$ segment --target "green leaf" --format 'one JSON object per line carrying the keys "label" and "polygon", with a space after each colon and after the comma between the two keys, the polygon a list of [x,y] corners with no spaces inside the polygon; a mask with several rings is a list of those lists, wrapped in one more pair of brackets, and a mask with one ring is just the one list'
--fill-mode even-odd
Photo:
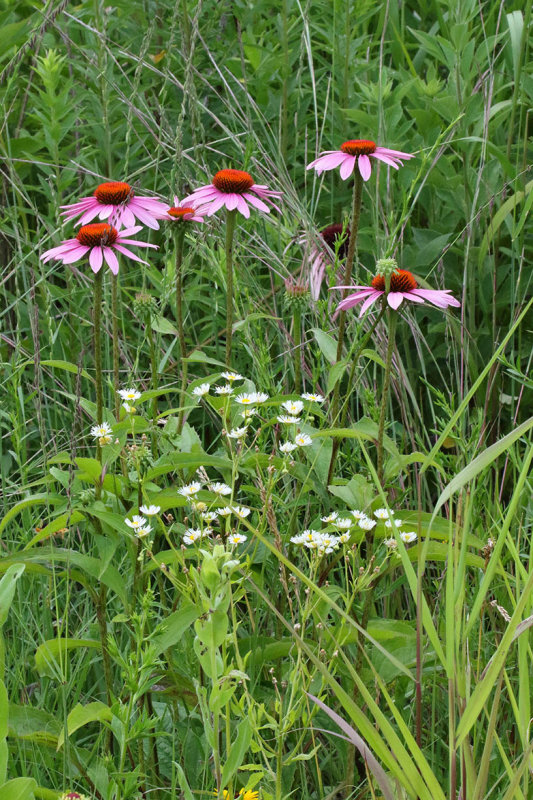
{"label": "green leaf", "polygon": [[21,705],[10,703],[8,725],[9,736],[34,742],[35,744],[56,747],[59,734],[62,726],[60,720],[54,715],[42,709],[35,708],[30,705]]}
{"label": "green leaf", "polygon": [[175,336],[178,336],[178,331],[170,321],[163,317],[157,315],[152,321],[151,326],[153,331],[158,332],[164,334],[171,334]]}
{"label": "green leaf", "polygon": [[329,371],[328,376],[326,388],[326,394],[330,394],[333,390],[338,381],[341,379],[347,366],[347,362],[344,360],[333,365]]}
{"label": "green leaf", "polygon": [[8,733],[8,697],[6,688],[4,682],[0,679],[0,783],[4,782],[7,774],[8,748],[6,740]]}
{"label": "green leaf", "polygon": [[174,761],[173,763],[178,775],[178,780],[179,784],[184,796],[184,800],[195,800],[194,796],[191,790],[186,777],[183,769],[180,764]]}
{"label": "green leaf", "polygon": [[101,642],[93,640],[66,638],[61,639],[54,639],[43,642],[37,649],[35,655],[35,662],[36,668],[41,676],[47,676],[54,679],[65,674],[65,664],[67,657],[69,651],[73,649],[88,648],[101,649]]}
{"label": "green leaf", "polygon": [[226,759],[222,773],[221,786],[222,790],[235,774],[243,761],[250,744],[252,736],[252,724],[248,717],[245,717],[239,724],[235,740],[231,745],[229,754]]}
{"label": "green leaf", "polygon": [[34,796],[33,792],[37,785],[35,779],[22,777],[20,778],[15,778],[3,784],[0,788],[0,794],[1,800],[33,800]]}
{"label": "green leaf", "polygon": [[0,581],[0,629],[4,625],[13,599],[17,581],[23,573],[25,568],[23,564],[17,565],[13,564],[7,570]]}
{"label": "green leaf", "polygon": [[177,611],[173,613],[156,627],[152,641],[152,645],[155,649],[156,656],[172,647],[178,643],[187,629],[196,621],[202,612],[201,608],[190,604],[186,604]]}
{"label": "green leaf", "polygon": [[79,522],[85,519],[85,515],[78,511],[75,510],[61,515],[47,525],[34,536],[29,543],[25,546],[24,551],[31,548],[38,543],[48,538],[58,531],[70,525],[74,525]]}
{"label": "green leaf", "polygon": [[[76,374],[80,373],[82,377],[88,379],[94,383],[95,382],[91,375],[85,370],[80,370],[76,364],[62,360],[44,360],[40,362],[40,366],[45,367],[57,368]],[[23,368],[30,365],[34,365],[34,360],[29,360],[19,365]]]}
{"label": "green leaf", "polygon": [[[99,701],[95,701],[86,705],[77,704],[68,715],[67,720],[67,731],[69,737],[78,729],[92,722],[96,722],[110,721],[112,717],[111,709],[105,704]],[[62,727],[58,738],[57,749],[58,751],[64,743],[65,733],[64,727]]]}
{"label": "green leaf", "polygon": [[203,352],[199,350],[195,350],[184,360],[188,363],[203,363],[211,365],[222,367],[222,371],[228,369],[224,363],[206,356]]}
{"label": "green leaf", "polygon": [[445,488],[438,499],[433,512],[433,517],[437,514],[440,508],[448,501],[452,494],[474,479],[479,473],[490,465],[518,439],[530,430],[533,426],[533,417],[531,417],[524,422],[508,434],[485,450],[456,475]]}
{"label": "green leaf", "polygon": [[332,336],[317,328],[310,329],[311,330],[318,345],[322,353],[330,364],[334,364],[337,360],[337,342]]}
{"label": "green leaf", "polygon": [[0,534],[9,522],[23,510],[30,507],[40,505],[52,505],[65,502],[65,498],[58,495],[53,495],[45,493],[39,493],[31,496],[19,502],[9,510],[0,522]]}

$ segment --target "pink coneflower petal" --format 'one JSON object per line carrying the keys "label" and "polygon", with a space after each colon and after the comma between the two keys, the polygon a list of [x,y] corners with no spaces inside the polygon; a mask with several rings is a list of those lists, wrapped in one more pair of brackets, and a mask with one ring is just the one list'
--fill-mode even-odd
{"label": "pink coneflower petal", "polygon": [[400,159],[410,159],[415,157],[414,154],[411,154],[400,151],[379,146],[377,147],[375,152],[388,156],[391,156]]}
{"label": "pink coneflower petal", "polygon": [[359,315],[360,319],[366,311],[373,305],[378,298],[382,296],[383,292],[376,292],[369,296],[368,296],[366,300],[362,303]]}
{"label": "pink coneflower petal", "polygon": [[[86,211],[80,218],[77,223],[82,226],[89,223],[98,216],[99,212],[99,207],[95,207],[93,206]],[[70,221],[75,215],[74,215],[67,220]]]}
{"label": "pink coneflower petal", "polygon": [[238,207],[239,200],[239,195],[233,193],[229,193],[225,201],[226,208],[231,211]]}
{"label": "pink coneflower petal", "polygon": [[[370,294],[372,294],[375,290],[371,287],[367,287],[359,291],[351,294],[345,298],[342,302],[345,302],[345,300],[350,299],[354,304],[365,298]],[[337,286],[333,289],[344,289],[357,288],[348,286],[344,287],[339,287]]]}
{"label": "pink coneflower petal", "polygon": [[246,218],[250,218],[250,211],[247,203],[244,197],[239,196],[238,201],[237,208],[242,215]]}
{"label": "pink coneflower petal", "polygon": [[343,180],[347,180],[353,172],[356,164],[357,159],[352,156],[345,157],[345,161],[340,165],[340,176]]}
{"label": "pink coneflower petal", "polygon": [[226,205],[226,195],[221,195],[215,197],[206,208],[206,216],[211,216],[218,211],[218,210]]}
{"label": "pink coneflower petal", "polygon": [[68,264],[73,263],[78,260],[86,254],[90,249],[84,246],[80,246],[80,247],[72,249],[65,253],[61,258],[64,264]]}
{"label": "pink coneflower petal", "polygon": [[121,220],[122,224],[126,226],[126,227],[130,227],[135,226],[135,216],[129,208],[124,208],[122,211]]}
{"label": "pink coneflower petal", "polygon": [[108,219],[111,214],[112,214],[116,207],[112,205],[108,205],[102,206],[101,205],[97,207],[100,209],[99,214],[99,219],[104,220]]}
{"label": "pink coneflower petal", "polygon": [[426,300],[440,306],[446,307],[449,305],[456,307],[460,307],[461,303],[455,298],[449,294],[450,290],[439,290],[421,289],[417,288],[412,292],[425,300]]}
{"label": "pink coneflower petal", "polygon": [[423,303],[425,302],[422,297],[417,296],[414,292],[410,291],[411,292],[404,292],[404,298],[410,300],[414,302]]}
{"label": "pink coneflower petal", "polygon": [[259,210],[270,214],[270,210],[266,204],[258,197],[251,194],[247,192],[242,196],[245,200]]}
{"label": "pink coneflower petal", "polygon": [[62,214],[69,221],[79,216],[78,223],[82,226],[88,223],[96,217],[102,220],[108,220],[118,231],[123,224],[130,225],[134,222],[136,217],[149,227],[156,229],[160,228],[156,220],[164,216],[166,209],[165,204],[156,198],[150,197],[136,196],[133,189],[129,184],[121,182],[107,182],[99,185],[91,196],[82,199],[73,204],[65,205]]}
{"label": "pink coneflower petal", "polygon": [[156,219],[148,212],[144,209],[137,205],[134,211],[135,217],[145,224],[148,227],[155,230],[159,229],[159,225]]}
{"label": "pink coneflower petal", "polygon": [[114,249],[131,259],[141,263],[146,264],[147,262],[142,259],[135,254],[127,248],[122,245],[118,243],[114,245]]}
{"label": "pink coneflower petal", "polygon": [[[371,163],[367,154],[361,154],[358,158],[359,171],[364,181],[368,181],[370,177],[371,173]],[[341,178],[342,176],[342,167],[341,169]]]}
{"label": "pink coneflower petal", "polygon": [[105,259],[113,274],[117,276],[119,269],[119,265],[118,260],[112,249],[109,247],[103,247],[103,255]]}
{"label": "pink coneflower petal", "polygon": [[397,310],[403,301],[404,297],[404,292],[399,292],[390,291],[387,295],[387,301],[390,307]]}
{"label": "pink coneflower petal", "polygon": [[93,247],[90,252],[89,257],[89,263],[94,273],[97,273],[100,269],[102,265],[103,261],[103,253],[101,247]]}
{"label": "pink coneflower petal", "polygon": [[383,153],[375,153],[370,155],[370,157],[377,159],[398,170],[400,165],[390,157],[382,154]]}

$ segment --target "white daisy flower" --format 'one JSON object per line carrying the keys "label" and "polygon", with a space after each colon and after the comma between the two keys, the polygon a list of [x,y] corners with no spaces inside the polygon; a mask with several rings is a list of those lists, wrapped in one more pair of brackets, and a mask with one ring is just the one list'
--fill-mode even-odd
{"label": "white daisy flower", "polygon": [[229,384],[227,384],[223,386],[219,386],[215,387],[215,393],[219,395],[231,395],[233,392],[233,387]]}
{"label": "white daisy flower", "polygon": [[138,527],[135,531],[135,535],[140,538],[143,538],[147,536],[152,531],[152,527],[149,525],[144,525],[146,526]]}
{"label": "white daisy flower", "polygon": [[90,432],[93,437],[98,439],[108,437],[112,432],[112,427],[106,422],[104,422],[99,425],[92,427]]}
{"label": "white daisy flower", "polygon": [[338,517],[338,513],[337,512],[333,512],[328,515],[323,517],[321,517],[321,521],[325,523],[332,523],[336,521]]}
{"label": "white daisy flower", "polygon": [[192,544],[196,541],[202,537],[202,533],[201,529],[187,528],[183,536],[183,542],[186,544]]}
{"label": "white daisy flower", "polygon": [[245,535],[237,533],[234,533],[229,535],[227,540],[229,544],[233,545],[237,545],[243,543],[248,539]]}
{"label": "white daisy flower", "polygon": [[362,511],[356,509],[349,512],[353,515],[353,517],[357,520],[361,519],[366,518],[367,515]]}
{"label": "white daisy flower", "polygon": [[254,402],[257,403],[262,403],[269,399],[269,395],[265,393],[261,392],[258,392],[254,394]]}
{"label": "white daisy flower", "polygon": [[282,402],[281,407],[287,411],[289,415],[297,416],[301,413],[304,407],[303,402],[299,400],[297,401],[288,401]]}
{"label": "white daisy flower", "polygon": [[201,487],[201,482],[194,481],[178,489],[178,494],[179,494],[185,497],[192,497],[200,491]]}
{"label": "white daisy flower", "polygon": [[235,506],[231,508],[233,512],[239,519],[244,519],[249,516],[250,512],[252,511],[248,508],[240,506]]}
{"label": "white daisy flower", "polygon": [[292,424],[299,423],[302,419],[299,417],[284,415],[280,415],[278,416],[277,417],[277,421],[282,424]]}
{"label": "white daisy flower", "polygon": [[247,427],[245,426],[244,427],[236,428],[230,431],[226,433],[229,438],[238,439],[242,438],[246,435],[247,431]]}
{"label": "white daisy flower", "polygon": [[210,523],[215,521],[218,517],[217,513],[212,511],[207,511],[209,512],[201,512],[200,516],[205,521]]}
{"label": "white daisy flower", "polygon": [[233,509],[231,507],[225,506],[227,507],[222,507],[217,509],[217,512],[219,516],[225,517],[229,516],[233,513]]}
{"label": "white daisy flower", "polygon": [[125,401],[123,404],[122,402],[122,408],[124,408],[125,412],[129,414],[135,414],[136,412],[136,408]]}
{"label": "white daisy flower", "polygon": [[289,540],[294,544],[299,545],[305,544],[303,543],[307,540],[304,534],[299,534],[294,536]]}
{"label": "white daisy flower", "polygon": [[252,405],[257,401],[255,400],[256,394],[254,393],[241,393],[235,397],[235,402],[242,405]]}
{"label": "white daisy flower", "polygon": [[210,385],[209,383],[204,383],[200,385],[193,388],[191,394],[198,398],[198,403],[201,399],[201,398],[209,393]]}
{"label": "white daisy flower", "polygon": [[297,446],[302,447],[309,446],[312,444],[312,440],[310,436],[305,433],[299,433],[295,438],[295,442]]}
{"label": "white daisy flower", "polygon": [[342,530],[348,530],[354,523],[351,519],[347,518],[341,518],[336,521],[335,526]]}
{"label": "white daisy flower", "polygon": [[285,442],[281,444],[280,443],[279,448],[282,453],[287,454],[297,449],[297,445],[291,442]]}
{"label": "white daisy flower", "polygon": [[209,485],[208,487],[210,491],[218,495],[230,495],[232,491],[231,487],[224,483],[218,482]]}
{"label": "white daisy flower", "polygon": [[147,506],[141,505],[138,510],[143,514],[148,517],[158,515],[161,509],[159,506],[153,505]]}
{"label": "white daisy flower", "polygon": [[377,523],[373,520],[367,517],[363,517],[365,518],[360,519],[358,524],[360,529],[367,531],[371,531],[375,527]]}
{"label": "white daisy flower", "polygon": [[226,371],[225,371],[221,373],[221,376],[231,383],[238,380],[244,380],[243,376],[237,373]]}
{"label": "white daisy flower", "polygon": [[409,532],[400,532],[400,534],[399,535],[403,542],[408,544],[414,542],[417,538],[417,533],[413,531]]}
{"label": "white daisy flower", "polygon": [[145,518],[139,515],[134,515],[131,520],[126,518],[125,522],[127,526],[133,529],[137,529],[145,526],[147,522]]}
{"label": "white daisy flower", "polygon": [[205,502],[201,501],[196,501],[192,500],[191,503],[191,508],[195,511],[199,513],[201,513],[207,510],[207,505]]}
{"label": "white daisy flower", "polygon": [[384,543],[388,549],[394,550],[397,549],[397,542],[394,538],[390,538],[385,540],[384,539]]}
{"label": "white daisy flower", "polygon": [[141,393],[133,388],[124,389],[118,390],[118,393],[122,399],[122,400],[127,401],[136,401],[141,397]]}
{"label": "white daisy flower", "polygon": [[307,544],[311,542],[316,542],[321,540],[321,533],[313,529],[306,529],[300,535],[303,539],[304,544]]}
{"label": "white daisy flower", "polygon": [[245,407],[240,414],[240,415],[244,420],[248,420],[249,419],[258,413],[256,409],[252,407]]}
{"label": "white daisy flower", "polygon": [[339,542],[343,544],[344,544],[350,541],[350,537],[351,539],[350,533],[346,532],[343,532],[339,537]]}
{"label": "white daisy flower", "polygon": [[403,526],[403,523],[404,524],[402,520],[392,519],[387,519],[384,524],[386,528],[392,529],[393,525],[397,528]]}
{"label": "white daisy flower", "polygon": [[314,402],[320,403],[324,401],[324,397],[323,396],[319,394],[309,393],[304,393],[301,395],[302,399]]}
{"label": "white daisy flower", "polygon": [[384,508],[379,508],[374,511],[374,515],[377,519],[381,520],[385,520],[389,519],[390,516],[392,516],[393,512],[389,512],[388,509]]}

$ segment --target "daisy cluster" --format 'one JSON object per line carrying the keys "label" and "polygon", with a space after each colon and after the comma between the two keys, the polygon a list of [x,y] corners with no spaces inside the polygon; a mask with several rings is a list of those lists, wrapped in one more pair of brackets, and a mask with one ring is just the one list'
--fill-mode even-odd
{"label": "daisy cluster", "polygon": [[[251,514],[251,509],[245,506],[230,504],[209,509],[206,503],[196,500],[196,496],[203,487],[202,481],[193,481],[177,489],[178,494],[188,499],[193,510],[200,516],[200,527],[190,527],[185,530],[182,541],[184,545],[191,545],[212,534],[214,524],[221,524],[221,520],[228,519],[233,516],[238,521],[244,520]],[[207,483],[206,489],[217,496],[220,502],[225,497],[233,495],[230,485],[220,482]],[[233,531],[226,538],[227,544],[232,547],[247,541],[247,537],[243,534]]]}
{"label": "daisy cluster", "polygon": [[303,546],[310,550],[316,551],[317,555],[320,556],[331,553],[338,549],[341,544],[346,544],[349,540],[349,534],[346,533],[336,536],[326,532],[318,531],[311,529],[305,529],[302,533],[292,537],[290,541],[294,544]]}

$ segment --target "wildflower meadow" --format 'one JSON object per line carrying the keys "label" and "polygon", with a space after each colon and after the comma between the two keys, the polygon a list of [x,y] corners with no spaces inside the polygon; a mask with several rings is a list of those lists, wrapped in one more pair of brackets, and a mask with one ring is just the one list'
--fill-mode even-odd
{"label": "wildflower meadow", "polygon": [[1,188],[0,265],[0,800],[531,800],[533,796],[533,462],[532,123],[531,0],[359,0],[0,0]]}

